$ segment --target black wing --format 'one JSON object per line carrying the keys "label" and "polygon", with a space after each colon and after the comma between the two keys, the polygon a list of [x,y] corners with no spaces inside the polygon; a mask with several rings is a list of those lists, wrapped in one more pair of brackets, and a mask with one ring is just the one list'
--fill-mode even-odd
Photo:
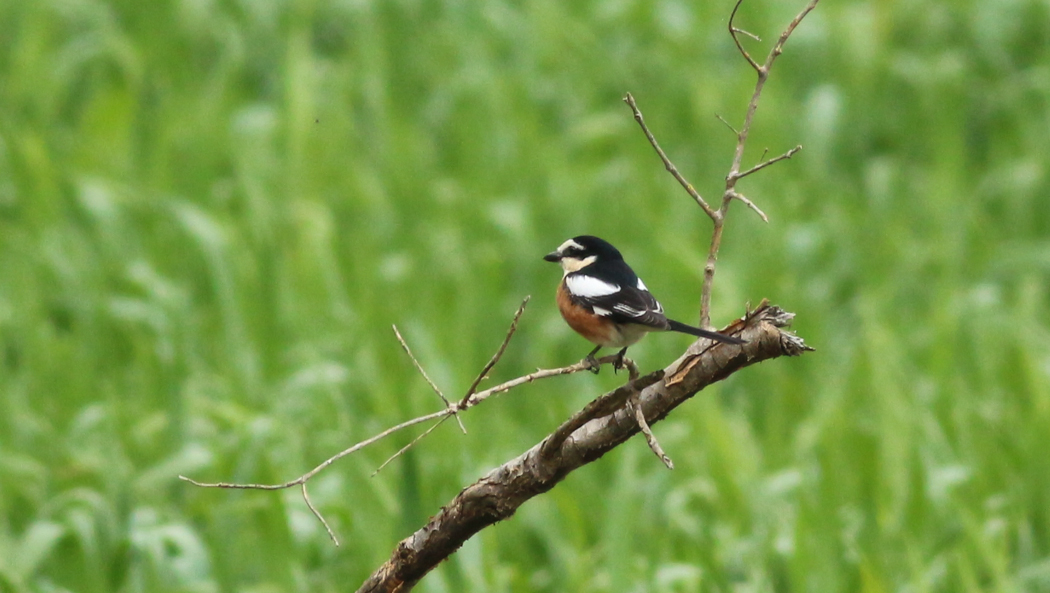
{"label": "black wing", "polygon": [[565,280],[571,297],[576,303],[586,306],[598,315],[620,324],[631,323],[643,325],[659,329],[668,329],[668,322],[661,305],[631,270],[624,265],[626,273],[622,270],[616,270],[621,273],[617,275],[604,274],[617,279],[619,282],[608,282],[588,274],[584,271],[568,275]]}

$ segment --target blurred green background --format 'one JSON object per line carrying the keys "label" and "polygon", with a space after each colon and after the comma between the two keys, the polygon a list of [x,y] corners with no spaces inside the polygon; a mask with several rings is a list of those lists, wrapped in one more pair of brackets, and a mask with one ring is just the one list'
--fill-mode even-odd
{"label": "blurred green background", "polygon": [[[295,490],[277,493],[200,490],[176,479],[282,482],[386,426],[438,409],[439,402],[402,354],[389,328],[396,323],[439,386],[460,395],[498,344],[520,299],[534,298],[493,381],[576,361],[591,347],[561,322],[551,298],[560,271],[539,258],[569,236],[591,232],[615,242],[675,318],[695,323],[710,223],[663,169],[620,100],[630,90],[671,158],[707,198],[717,197],[735,142],[715,114],[739,125],[755,78],[724,33],[730,2],[363,0],[8,0],[0,3],[0,591],[353,591],[396,545],[467,484],[542,439],[559,421],[620,379],[609,373],[548,380],[504,395],[466,414],[466,437],[451,422],[373,479],[370,472],[413,436],[405,433],[341,461],[312,481],[312,496],[344,543],[334,548]],[[700,395],[654,429],[678,467],[669,473],[636,438],[472,540],[421,584],[419,591],[864,592],[1050,591],[1050,163],[1050,5],[1044,0],[824,1],[791,38],[762,99],[745,165],[803,143],[800,155],[744,181],[739,187],[771,216],[767,225],[738,204],[731,211],[715,286],[713,320],[722,325],[764,297],[798,314],[794,328],[819,352],[752,367]],[[757,0],[744,6],[738,24],[766,40],[747,44],[761,56],[803,3]],[[690,343],[685,336],[653,336],[631,352],[645,371],[665,365]]]}

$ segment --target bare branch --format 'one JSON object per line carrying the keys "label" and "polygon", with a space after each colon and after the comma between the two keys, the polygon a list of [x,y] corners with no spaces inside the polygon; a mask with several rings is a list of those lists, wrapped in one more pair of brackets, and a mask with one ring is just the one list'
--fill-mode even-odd
{"label": "bare branch", "polygon": [[643,116],[638,107],[631,93],[627,93],[623,100],[631,109],[636,120],[650,143],[653,147],[664,164],[666,169],[682,186],[686,191],[708,215],[713,219],[717,216],[716,212],[700,195],[695,189],[679,172],[659,145],[654,136],[650,131],[644,121]]}
{"label": "bare branch", "polygon": [[470,398],[475,392],[481,381],[485,379],[488,373],[500,359],[504,353],[511,339],[516,331],[518,323],[531,297],[527,295],[522,302],[514,316],[509,329],[502,343],[497,351],[494,355],[484,367],[470,386],[465,395],[460,402],[460,407],[465,406]]}
{"label": "bare branch", "polygon": [[551,457],[560,449],[567,438],[578,429],[593,419],[609,415],[622,407],[631,395],[649,387],[664,378],[664,370],[658,370],[644,377],[634,379],[626,384],[592,401],[557,428],[543,443],[540,452],[541,457]]}

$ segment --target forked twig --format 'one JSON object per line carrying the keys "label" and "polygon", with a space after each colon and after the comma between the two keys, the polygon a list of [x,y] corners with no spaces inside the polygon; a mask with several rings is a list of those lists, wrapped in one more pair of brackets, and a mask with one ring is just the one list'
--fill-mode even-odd
{"label": "forked twig", "polygon": [[[394,332],[403,349],[421,374],[446,405],[444,409],[393,426],[334,455],[299,477],[280,484],[233,483],[225,482],[206,483],[181,475],[177,477],[182,480],[199,487],[252,490],[279,490],[300,486],[306,504],[327,530],[332,540],[338,545],[338,540],[327,522],[309,498],[305,484],[320,472],[339,460],[404,429],[433,420],[439,421],[419,435],[380,465],[372,476],[433,431],[452,415],[458,417],[458,413],[475,406],[488,399],[522,385],[541,379],[592,370],[591,363],[585,360],[572,365],[553,369],[542,369],[505,382],[480,392],[476,391],[478,385],[501,358],[515,332],[521,316],[529,300],[526,296],[515,314],[507,334],[499,349],[472,384],[462,402],[457,403],[449,402],[418,361],[396,327]],[[601,364],[613,364],[617,359],[617,355],[608,355],[597,360]],[[637,376],[637,367],[627,359],[633,377]]]}
{"label": "forked twig", "polygon": [[743,0],[738,0],[734,6],[729,19],[728,27],[733,40],[741,54],[756,71],[760,71],[761,67],[750,55],[744,48],[737,35],[743,34],[756,40],[761,41],[757,36],[736,27],[734,21],[739,8],[743,4]]}

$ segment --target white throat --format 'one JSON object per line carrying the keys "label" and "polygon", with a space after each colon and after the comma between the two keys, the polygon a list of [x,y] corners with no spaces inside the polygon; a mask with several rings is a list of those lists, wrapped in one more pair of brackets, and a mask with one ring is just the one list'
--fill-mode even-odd
{"label": "white throat", "polygon": [[571,273],[572,273],[580,270],[595,262],[598,256],[592,255],[582,259],[567,257],[563,257],[559,262],[563,270],[563,277]]}

